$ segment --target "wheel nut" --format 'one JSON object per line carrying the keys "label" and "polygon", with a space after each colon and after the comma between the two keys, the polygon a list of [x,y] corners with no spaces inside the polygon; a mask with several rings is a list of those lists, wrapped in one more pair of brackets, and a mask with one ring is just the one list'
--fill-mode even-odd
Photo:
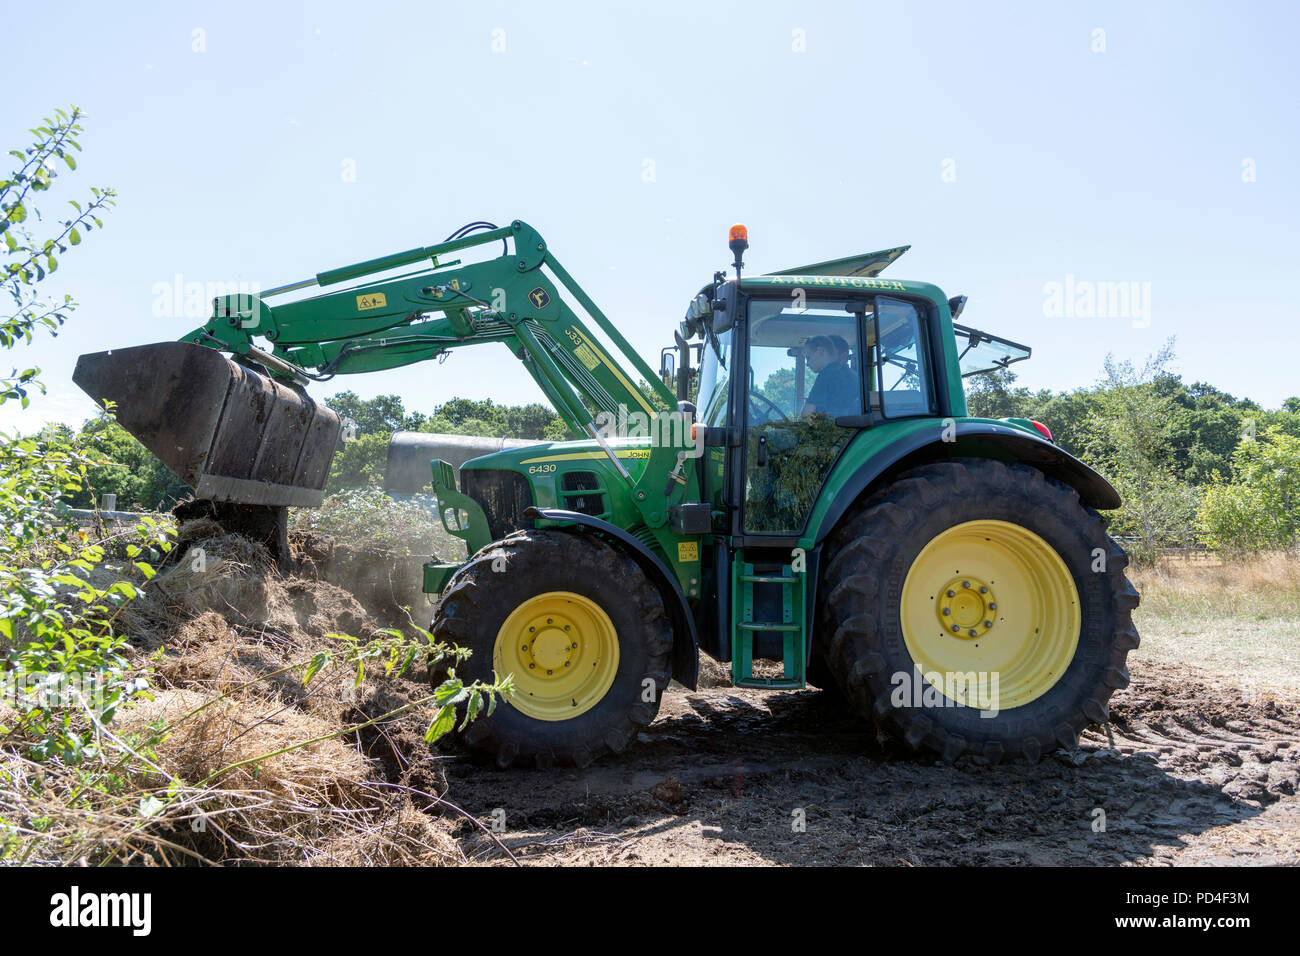
{"label": "wheel nut", "polygon": [[969,582],[967,581],[963,581],[962,583],[962,587],[965,588],[969,588],[970,586]]}
{"label": "wheel nut", "polygon": [[960,633],[960,629],[959,625],[954,624],[953,626],[952,624],[952,631],[955,633]]}
{"label": "wheel nut", "polygon": [[946,607],[942,608],[942,613],[946,616],[950,614],[950,609]]}
{"label": "wheel nut", "polygon": [[993,622],[990,620],[985,620],[984,625],[985,629],[993,627]]}
{"label": "wheel nut", "polygon": [[569,661],[565,661],[564,664],[565,667],[569,667],[570,666],[570,662]]}
{"label": "wheel nut", "polygon": [[969,636],[973,638],[978,636],[977,632],[973,629],[972,629],[970,630],[969,631]]}
{"label": "wheel nut", "polygon": [[946,592],[948,597],[953,598],[951,597],[955,597],[955,591],[954,591],[950,589]]}
{"label": "wheel nut", "polygon": [[547,619],[547,624],[552,624],[553,622],[554,621],[550,618]]}
{"label": "wheel nut", "polygon": [[529,663],[529,668],[531,669],[535,668],[535,663]]}
{"label": "wheel nut", "polygon": [[991,610],[995,610],[998,608],[997,607],[996,603],[990,603],[989,605],[989,609]]}
{"label": "wheel nut", "polygon": [[547,673],[548,675],[552,675],[553,671],[549,669],[548,668]]}
{"label": "wheel nut", "polygon": [[571,645],[572,650],[573,649],[577,649],[578,648],[578,644],[574,641]]}
{"label": "wheel nut", "polygon": [[979,591],[982,594],[987,593],[988,590],[986,586],[980,586]]}

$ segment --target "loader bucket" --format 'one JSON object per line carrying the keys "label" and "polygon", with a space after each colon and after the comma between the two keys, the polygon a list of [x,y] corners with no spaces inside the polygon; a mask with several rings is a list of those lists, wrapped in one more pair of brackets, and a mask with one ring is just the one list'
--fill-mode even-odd
{"label": "loader bucket", "polygon": [[117,421],[193,489],[197,498],[253,505],[318,507],[342,427],[338,414],[303,393],[239,364],[212,348],[186,343],[168,342],[81,355],[74,371],[73,382],[98,402],[114,401]]}

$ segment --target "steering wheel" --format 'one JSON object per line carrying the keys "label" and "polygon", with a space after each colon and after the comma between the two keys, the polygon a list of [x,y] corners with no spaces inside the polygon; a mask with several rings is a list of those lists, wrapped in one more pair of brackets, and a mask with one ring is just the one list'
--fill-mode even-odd
{"label": "steering wheel", "polygon": [[[766,396],[756,390],[751,389],[748,393],[752,404],[752,400],[756,398],[767,404],[770,408],[774,410],[781,420],[787,422],[792,421],[787,414],[773,401]],[[771,421],[772,417],[768,417],[765,422]]]}

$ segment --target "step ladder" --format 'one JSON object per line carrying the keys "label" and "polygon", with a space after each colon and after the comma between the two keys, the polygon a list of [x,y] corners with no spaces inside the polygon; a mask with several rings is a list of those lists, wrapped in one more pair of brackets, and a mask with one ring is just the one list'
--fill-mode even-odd
{"label": "step ladder", "polygon": [[[787,564],[778,569],[756,572],[753,565],[737,555],[732,564],[732,661],[732,681],[734,686],[774,689],[799,689],[805,686],[805,664],[807,656],[805,627],[806,575]],[[780,635],[784,671],[782,677],[758,677],[753,674],[755,637],[763,633]],[[760,600],[770,609],[767,616],[772,618],[779,602],[779,619],[758,620],[756,615]]]}

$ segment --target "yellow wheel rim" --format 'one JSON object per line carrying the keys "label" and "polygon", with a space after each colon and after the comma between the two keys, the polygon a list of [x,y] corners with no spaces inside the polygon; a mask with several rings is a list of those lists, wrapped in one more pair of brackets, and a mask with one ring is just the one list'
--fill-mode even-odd
{"label": "yellow wheel rim", "polygon": [[[1081,623],[1079,596],[1070,571],[1058,553],[1038,535],[1018,525],[998,520],[977,520],[956,525],[933,538],[916,557],[903,584],[900,619],[906,646],[926,681],[959,703],[994,710],[1010,710],[1041,697],[1062,677],[1075,655]],[[981,683],[970,684],[972,672]]]}
{"label": "yellow wheel rim", "polygon": [[617,635],[609,616],[592,600],[569,591],[552,591],[534,596],[517,606],[500,627],[494,644],[493,665],[498,675],[514,674],[515,692],[508,703],[526,715],[540,720],[557,721],[574,718],[596,705],[609,690],[617,673],[619,658]]}

